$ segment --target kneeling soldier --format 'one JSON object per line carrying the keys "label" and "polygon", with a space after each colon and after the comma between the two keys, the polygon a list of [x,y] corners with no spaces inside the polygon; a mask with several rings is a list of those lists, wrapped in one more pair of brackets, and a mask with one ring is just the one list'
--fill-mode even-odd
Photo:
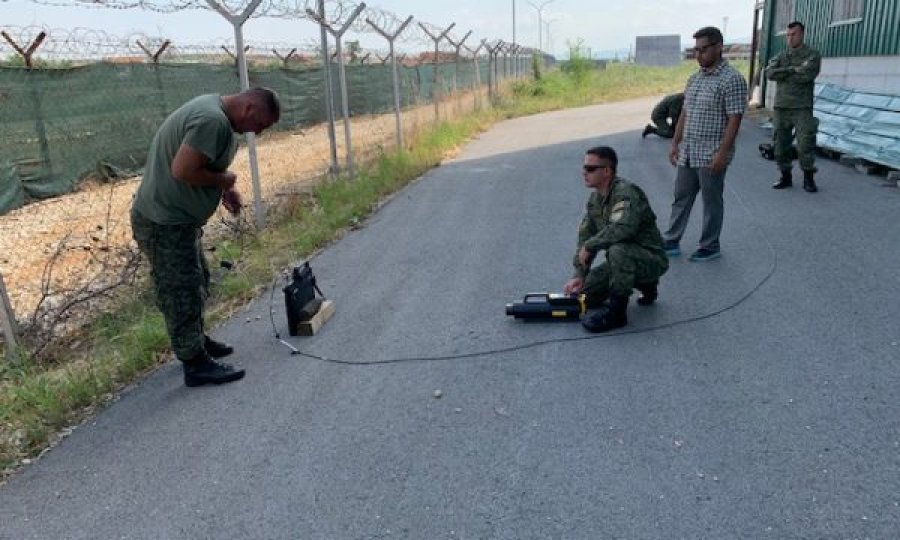
{"label": "kneeling soldier", "polygon": [[[668,268],[668,259],[662,247],[664,241],[656,224],[656,217],[644,193],[638,186],[616,176],[617,156],[613,148],[602,146],[587,150],[584,158],[583,175],[585,186],[594,190],[587,203],[586,212],[579,227],[577,251],[574,259],[575,275],[564,285],[565,294],[585,293],[588,308],[598,310],[582,319],[583,327],[592,332],[604,332],[627,325],[626,311],[633,288],[643,293],[637,302],[641,305],[650,305],[656,299],[658,281]],[[606,260],[595,268],[591,268],[592,260],[601,249],[606,251]]]}

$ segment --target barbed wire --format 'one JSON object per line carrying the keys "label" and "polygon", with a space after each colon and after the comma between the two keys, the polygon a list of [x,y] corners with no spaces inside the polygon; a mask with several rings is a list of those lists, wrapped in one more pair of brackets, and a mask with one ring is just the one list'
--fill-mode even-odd
{"label": "barbed wire", "polygon": [[[78,6],[99,9],[112,9],[127,10],[138,9],[164,13],[170,13],[189,10],[214,10],[205,0],[30,0],[37,4],[65,7]],[[307,10],[316,12],[318,2],[314,0],[264,0],[249,17],[254,18],[266,17],[314,21]],[[377,31],[366,21],[371,21],[387,32],[393,34],[407,18],[377,7],[367,5],[352,24],[351,29],[358,33],[373,33]],[[325,9],[324,20],[334,26],[341,26],[360,4],[349,0],[327,0],[324,4]],[[398,38],[400,42],[424,44],[432,43],[428,35],[416,24],[410,24]],[[249,0],[217,0],[220,5],[233,14],[240,14],[250,4]],[[436,36],[445,29],[437,25],[416,20],[434,31]]]}
{"label": "barbed wire", "polygon": [[[197,0],[174,1],[166,0],[161,1],[151,0],[139,0],[135,1],[123,0],[32,0],[33,3],[51,6],[62,7],[81,6],[102,9],[116,9],[125,10],[138,9],[163,13],[170,13],[194,9],[203,10],[208,10],[212,9],[204,0]],[[222,2],[231,10],[227,2]],[[239,4],[244,2],[230,2],[234,4]]]}
{"label": "barbed wire", "polygon": [[144,55],[137,45],[138,41],[148,46],[152,46],[160,40],[141,33],[133,33],[126,36],[114,36],[102,30],[78,27],[71,29],[50,28],[46,26],[34,25],[22,27],[4,25],[0,27],[2,34],[0,54],[17,55],[16,47],[26,50],[34,44],[39,43],[33,50],[34,58],[55,59],[72,59],[95,60],[121,55]]}
{"label": "barbed wire", "polygon": [[[232,38],[222,38],[193,43],[183,43],[161,36],[155,36],[140,32],[132,32],[125,36],[118,36],[102,30],[84,28],[64,29],[35,26],[24,27],[0,26],[0,31],[11,37],[21,49],[27,49],[37,35],[43,32],[47,35],[40,46],[33,51],[32,60],[39,66],[44,62],[65,62],[60,67],[83,65],[98,62],[108,62],[124,64],[151,63],[188,63],[227,64],[235,61],[235,46]],[[249,65],[271,65],[278,64],[286,67],[321,66],[321,51],[319,41],[311,38],[294,42],[249,40],[245,41],[245,52]],[[355,47],[351,50],[344,48],[345,62],[349,64],[384,65],[390,60],[389,49],[385,47]],[[429,46],[423,46],[416,50],[397,51],[398,58],[404,65],[411,66],[432,62],[433,43]],[[21,55],[4,39],[0,39],[0,64],[21,65]],[[441,46],[441,54],[452,54],[453,49]],[[336,52],[331,48],[331,60],[336,62]],[[467,58],[471,56],[464,48],[460,56]],[[480,54],[486,57],[487,51],[481,50]]]}
{"label": "barbed wire", "polygon": [[[215,11],[205,0],[30,0],[34,3],[59,7],[81,6],[99,9],[142,10],[160,13],[171,13],[190,10],[198,10]],[[263,0],[250,17],[254,18],[263,17],[309,19],[306,9],[316,9],[316,0]],[[326,5],[326,19],[333,21],[339,20],[351,3],[343,0],[327,0]],[[250,5],[248,0],[217,0],[217,3],[233,14],[239,14]]]}
{"label": "barbed wire", "polygon": [[[233,37],[225,37],[187,43],[170,38],[139,31],[118,35],[101,29],[78,27],[69,29],[35,25],[24,26],[0,25],[0,62],[21,59],[21,53],[15,49],[27,50],[43,34],[39,45],[33,49],[32,60],[67,61],[74,63],[105,61],[137,63],[147,61],[172,62],[185,61],[189,62],[204,61],[219,62],[234,58],[235,50]],[[286,63],[319,63],[321,44],[317,38],[306,38],[293,41],[264,41],[245,38],[245,49],[250,60],[279,61]],[[387,47],[360,47],[355,41],[351,57],[365,63],[384,63],[389,53]],[[434,43],[430,38],[424,39],[407,41],[417,46],[402,51],[409,59],[433,52]],[[439,50],[443,53],[453,53],[454,49],[447,40],[441,40]],[[472,39],[466,43],[473,48],[478,45]],[[345,46],[345,54],[350,54]]]}
{"label": "barbed wire", "polygon": [[[50,36],[47,44],[35,52],[36,59],[81,60],[95,60],[121,56],[138,59],[146,57],[154,50],[159,51],[168,40],[139,33],[123,37],[110,35],[104,31],[91,29],[61,30],[33,26],[11,31],[16,33],[14,40],[22,47],[27,47],[42,30]],[[169,13],[195,9],[210,11],[215,9],[205,0],[30,0],[45,5],[90,7],[95,9],[144,10]],[[318,0],[263,0],[250,16],[303,20],[316,23],[318,19],[309,12],[317,12]],[[366,5],[352,23],[350,29],[359,34],[380,34],[376,28],[393,35],[408,18],[378,7]],[[407,25],[396,40],[402,51],[409,53],[416,48],[434,51],[435,42],[431,37],[443,34],[447,27],[416,19],[414,23]],[[233,55],[233,41],[223,38],[215,43],[199,44],[169,43],[168,48],[159,55],[159,60],[170,60],[178,57],[201,56],[219,57]],[[342,27],[359,7],[360,3],[350,0],[325,0],[324,5],[324,22],[333,27]],[[263,44],[253,40],[245,39],[257,56],[274,49],[274,57],[284,59],[285,51],[295,50],[320,51],[318,40],[309,39],[296,43]],[[216,0],[221,7],[234,14],[241,14],[252,0]],[[456,49],[447,38],[436,43],[440,54],[455,53]],[[0,41],[0,54],[7,56],[15,53],[9,45]],[[465,44],[475,49],[481,42],[480,37],[476,36]],[[456,27],[457,33],[449,35],[456,44],[465,31]],[[359,51],[359,42],[355,41],[354,58]],[[500,40],[492,40],[489,44],[493,48]],[[345,38],[345,42],[352,42],[356,40]]]}
{"label": "barbed wire", "polygon": [[[212,6],[204,0],[30,0],[35,3],[56,6],[86,6],[94,8],[104,8],[128,10],[137,9],[165,13],[169,13],[190,10],[215,10]],[[311,20],[308,10],[316,12],[318,2],[314,0],[263,0],[250,16],[252,18],[266,17]],[[339,23],[347,19],[352,12],[358,7],[359,3],[348,0],[326,0],[324,4],[325,10],[325,20],[330,23]],[[215,0],[218,4],[233,14],[240,14],[250,5],[250,0]],[[392,13],[376,8],[367,6],[364,11],[364,16],[374,19],[383,20],[385,16],[397,18]]]}
{"label": "barbed wire", "polygon": [[[0,30],[22,49],[27,49],[43,32],[45,36],[39,47],[34,50],[33,58],[46,60],[97,61],[107,60],[122,61],[150,61],[155,53],[159,53],[158,60],[164,62],[207,60],[220,61],[233,57],[235,50],[233,38],[221,38],[192,43],[182,43],[163,36],[156,36],[141,32],[132,32],[126,35],[116,35],[103,30],[86,28],[65,29],[34,25],[24,27],[3,25]],[[320,63],[320,42],[312,37],[291,42],[245,39],[245,49],[250,60],[279,60],[285,63]],[[363,63],[373,63],[384,60],[388,54],[387,48],[360,48],[354,50],[353,55]],[[20,55],[4,36],[0,41],[0,60],[14,58]]]}

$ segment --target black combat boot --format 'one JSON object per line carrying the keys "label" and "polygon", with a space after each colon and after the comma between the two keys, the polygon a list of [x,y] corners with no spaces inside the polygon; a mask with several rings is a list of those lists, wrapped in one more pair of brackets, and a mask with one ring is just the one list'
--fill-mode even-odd
{"label": "black combat boot", "polygon": [[649,134],[656,134],[657,132],[657,128],[656,128],[650,124],[647,124],[644,129],[641,136],[644,138]]}
{"label": "black combat boot", "polygon": [[792,186],[792,176],[791,169],[781,169],[781,178],[775,183],[772,186],[773,189],[784,189]]}
{"label": "black combat boot", "polygon": [[604,307],[608,298],[608,294],[585,294],[585,307],[590,310],[593,309],[599,309]]}
{"label": "black combat boot", "polygon": [[599,333],[623,327],[627,324],[627,318],[626,314],[629,297],[622,295],[610,294],[608,307],[602,308],[593,314],[583,319],[582,324],[589,332]]}
{"label": "black combat boot", "polygon": [[217,341],[206,335],[204,337],[204,347],[209,356],[215,359],[225,357],[232,354],[234,351],[233,347],[229,344]]}
{"label": "black combat boot", "polygon": [[804,176],[803,189],[808,192],[813,193],[818,191],[817,185],[814,180],[815,171],[811,170],[804,170]]}
{"label": "black combat boot", "polygon": [[184,382],[186,386],[191,387],[200,386],[206,384],[220,384],[227,383],[239,380],[243,378],[245,374],[244,369],[236,369],[232,366],[214,361],[206,351],[202,352],[190,359],[183,361]]}
{"label": "black combat boot", "polygon": [[653,281],[655,282],[640,284],[636,285],[636,289],[641,292],[642,296],[637,299],[637,303],[642,306],[647,306],[654,303],[658,296],[658,281]]}

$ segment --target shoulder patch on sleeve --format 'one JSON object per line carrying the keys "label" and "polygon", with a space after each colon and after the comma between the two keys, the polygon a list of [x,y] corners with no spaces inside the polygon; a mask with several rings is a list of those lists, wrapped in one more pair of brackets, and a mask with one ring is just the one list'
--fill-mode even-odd
{"label": "shoulder patch on sleeve", "polygon": [[630,207],[630,201],[626,199],[627,200],[622,200],[614,204],[611,210],[610,218],[610,222],[615,223],[619,222],[624,216]]}

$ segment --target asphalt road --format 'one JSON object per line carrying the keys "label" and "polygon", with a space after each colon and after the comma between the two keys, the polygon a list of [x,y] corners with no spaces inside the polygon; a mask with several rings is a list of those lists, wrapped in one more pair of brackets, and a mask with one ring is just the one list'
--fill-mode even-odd
{"label": "asphalt road", "polygon": [[[726,182],[726,210],[721,259],[703,264],[676,258],[661,284],[660,299],[653,307],[630,306],[628,326],[616,335],[591,337],[576,323],[526,324],[505,317],[503,306],[528,292],[560,289],[570,273],[576,229],[587,195],[578,169],[587,147],[607,143],[620,153],[620,174],[644,187],[663,227],[668,217],[674,171],[666,160],[667,141],[639,136],[653,98],[509,120],[467,145],[459,157],[426,174],[354,231],[311,261],[321,285],[338,312],[315,338],[286,338],[295,348],[333,361],[294,355],[275,339],[268,315],[273,304],[276,327],[286,334],[281,295],[264,296],[215,332],[239,348],[234,360],[249,370],[244,381],[221,387],[186,389],[174,362],[158,371],[0,488],[0,539],[108,538],[313,539],[806,539],[897,538],[900,527],[900,270],[898,190],[829,160],[820,160],[819,193],[770,190],[776,167],[758,156],[755,146],[769,135],[746,120]],[[689,253],[699,239],[700,201],[681,247]]]}

